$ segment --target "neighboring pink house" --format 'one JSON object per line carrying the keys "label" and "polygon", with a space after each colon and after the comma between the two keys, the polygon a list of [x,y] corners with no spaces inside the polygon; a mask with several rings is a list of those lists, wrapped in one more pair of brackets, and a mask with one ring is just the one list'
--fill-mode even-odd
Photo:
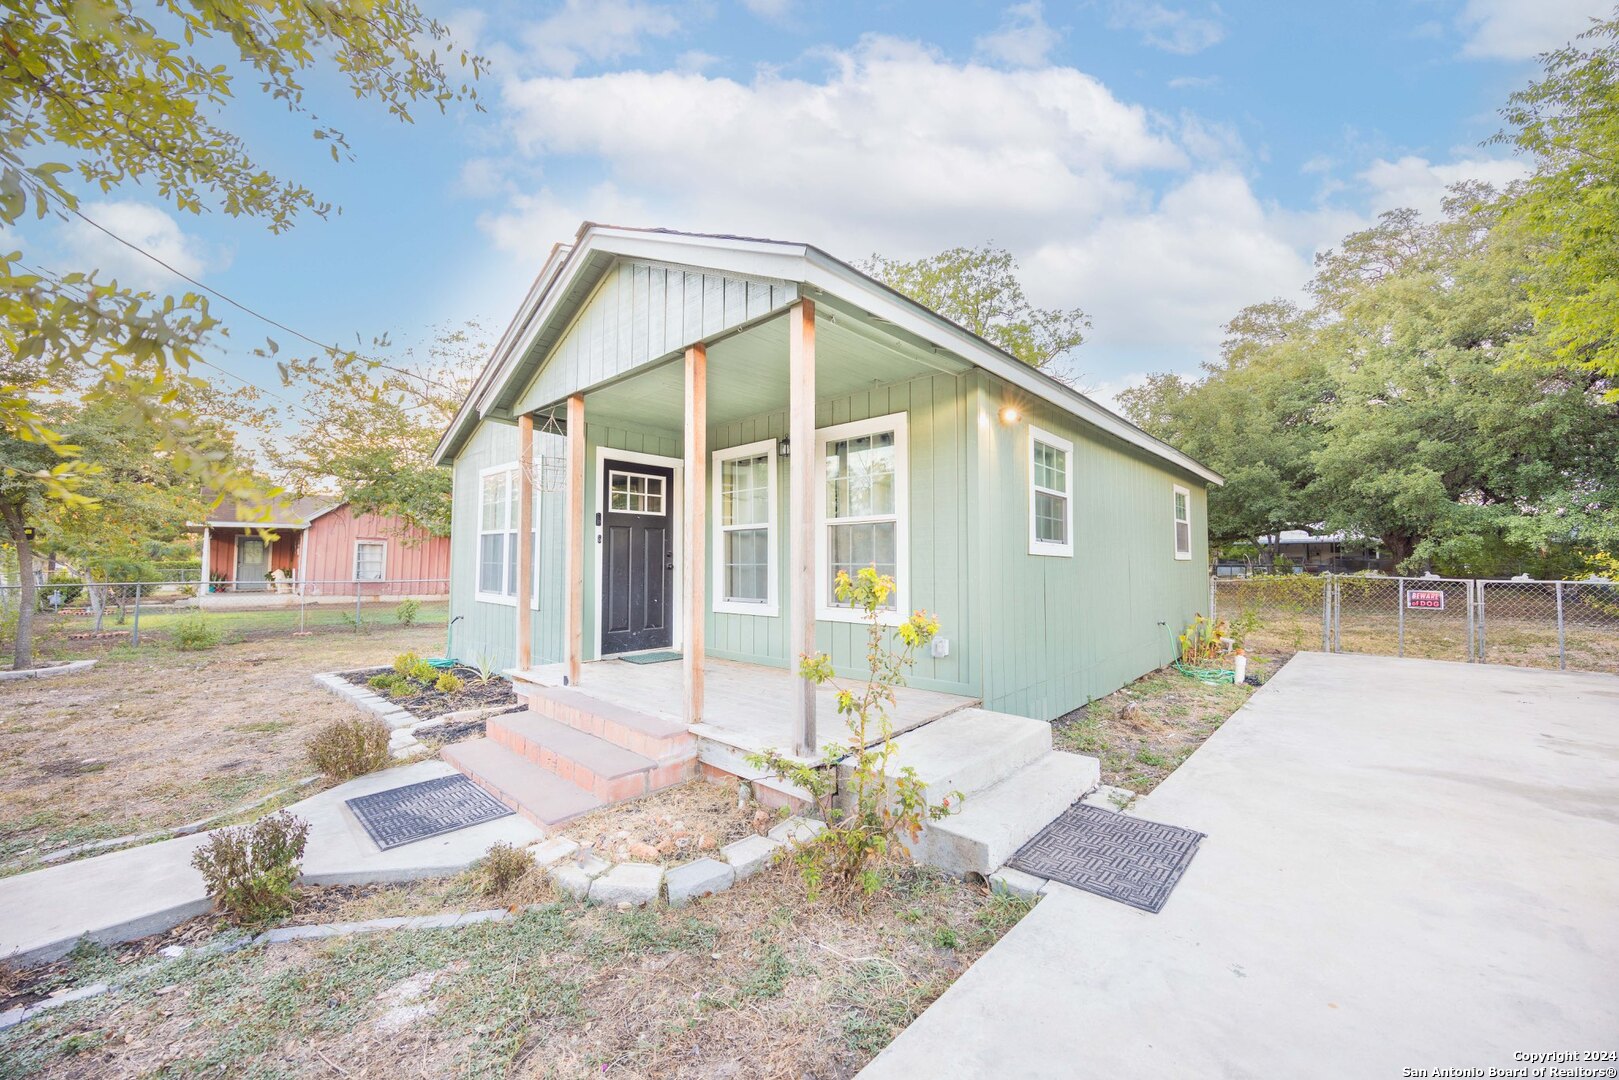
{"label": "neighboring pink house", "polygon": [[354,595],[357,588],[366,595],[429,595],[446,593],[450,561],[450,538],[435,536],[396,517],[354,513],[348,503],[323,497],[306,497],[276,505],[269,522],[242,521],[235,503],[226,502],[192,527],[202,532],[202,565],[212,593],[252,593],[274,589],[311,596]]}

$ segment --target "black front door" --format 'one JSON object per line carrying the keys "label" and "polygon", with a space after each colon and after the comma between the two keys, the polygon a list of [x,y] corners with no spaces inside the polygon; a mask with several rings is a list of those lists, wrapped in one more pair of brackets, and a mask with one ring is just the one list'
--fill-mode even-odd
{"label": "black front door", "polygon": [[602,653],[607,654],[669,647],[672,643],[671,593],[673,574],[673,469],[608,459],[605,463],[605,509],[602,532],[603,598]]}

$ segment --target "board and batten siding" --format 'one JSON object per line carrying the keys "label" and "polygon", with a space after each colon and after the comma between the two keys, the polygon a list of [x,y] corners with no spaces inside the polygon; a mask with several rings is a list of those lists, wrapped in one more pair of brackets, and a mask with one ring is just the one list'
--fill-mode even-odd
{"label": "board and batten siding", "polygon": [[621,260],[610,268],[551,352],[513,410],[517,413],[529,412],[737,326],[783,308],[797,299],[796,284],[735,277],[675,265]]}
{"label": "board and batten siding", "polygon": [[311,582],[346,582],[355,579],[356,543],[361,540],[385,542],[386,546],[384,561],[384,581],[421,582],[423,586],[419,591],[424,594],[439,593],[450,571],[448,538],[432,536],[425,530],[407,525],[401,519],[371,514],[355,515],[349,505],[343,505],[314,519],[303,535],[299,574],[303,580]]}
{"label": "board and batten siding", "polygon": [[[820,428],[897,413],[907,414],[908,448],[910,608],[928,610],[941,621],[940,635],[950,641],[949,655],[938,659],[923,651],[907,681],[920,688],[976,695],[978,687],[968,603],[967,552],[969,540],[967,430],[969,399],[961,377],[940,374],[922,377],[816,403],[816,427]],[[706,649],[711,656],[774,666],[788,666],[789,564],[787,541],[788,460],[777,456],[777,586],[781,615],[774,617],[713,611],[714,573],[708,573]],[[818,621],[815,647],[829,654],[839,675],[858,678],[864,674],[867,628],[864,624]],[[787,437],[786,409],[709,429],[710,453],[753,442]],[[716,543],[717,515],[709,513],[710,553]],[[814,452],[813,447],[794,447],[793,453]]]}
{"label": "board and batten siding", "polygon": [[[972,576],[982,654],[984,707],[1049,720],[1119,688],[1174,658],[1173,637],[1208,603],[1206,485],[1198,478],[1174,469],[1056,409],[1030,402],[996,378],[980,371],[974,378],[977,386],[974,448],[977,539]],[[1030,424],[1072,441],[1072,557],[1029,554]],[[1174,558],[1173,492],[1178,483],[1190,495],[1192,546],[1190,559]],[[998,411],[1011,403],[1024,413],[1017,424],[1002,423]]]}

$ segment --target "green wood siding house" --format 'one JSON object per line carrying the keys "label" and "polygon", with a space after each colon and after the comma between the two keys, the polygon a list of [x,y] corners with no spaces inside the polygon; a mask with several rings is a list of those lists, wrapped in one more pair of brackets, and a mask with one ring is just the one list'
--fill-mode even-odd
{"label": "green wood siding house", "polygon": [[[851,676],[862,668],[864,627],[835,602],[830,583],[836,568],[875,564],[898,579],[897,613],[926,608],[941,620],[940,641],[917,663],[910,685],[1029,717],[1050,720],[1170,660],[1174,632],[1207,604],[1206,491],[1220,476],[1078,393],[809,245],[585,224],[572,244],[556,247],[437,452],[454,470],[451,605],[458,658],[522,672],[550,670],[558,684],[590,690],[626,668],[595,664],[625,652],[679,650],[680,696],[662,708],[699,728],[721,722],[704,681],[728,661],[786,672],[800,650],[826,651]],[[815,698],[797,678],[771,706],[790,717],[800,751],[814,746]]]}

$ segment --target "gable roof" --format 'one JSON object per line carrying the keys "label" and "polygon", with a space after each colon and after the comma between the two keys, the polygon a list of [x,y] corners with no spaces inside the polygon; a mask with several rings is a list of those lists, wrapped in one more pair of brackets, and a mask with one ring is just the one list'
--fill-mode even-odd
{"label": "gable roof", "polygon": [[798,284],[806,298],[834,297],[859,308],[865,317],[882,325],[886,331],[958,356],[1096,428],[1212,484],[1224,484],[1221,475],[1074,389],[813,245],[767,239],[649,228],[631,228],[584,222],[571,244],[555,244],[526,298],[496,346],[472,390],[437,446],[433,460],[440,463],[454,456],[483,417],[505,418],[519,391],[531,381],[548,346],[586,302],[592,285],[616,258],[640,258]]}
{"label": "gable roof", "polygon": [[221,526],[307,528],[314,520],[345,505],[346,501],[325,496],[304,496],[290,500],[276,499],[271,501],[269,519],[264,521],[256,520],[251,512],[245,510],[234,500],[227,499],[208,512],[204,521],[196,524],[216,527]]}

